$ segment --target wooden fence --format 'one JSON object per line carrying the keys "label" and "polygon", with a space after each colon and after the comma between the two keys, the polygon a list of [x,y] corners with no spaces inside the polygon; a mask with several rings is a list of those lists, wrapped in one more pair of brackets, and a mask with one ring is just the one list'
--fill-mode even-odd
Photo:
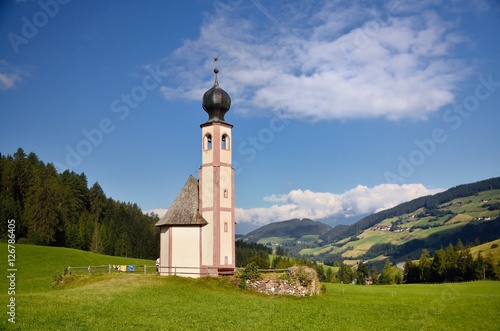
{"label": "wooden fence", "polygon": [[147,274],[156,273],[156,266],[140,265],[115,265],[107,264],[109,265],[85,266],[68,266],[67,271],[69,274],[86,273],[90,274],[95,273],[102,273],[125,272],[130,272]]}
{"label": "wooden fence", "polygon": [[70,274],[80,274],[85,273],[89,274],[96,273],[115,273],[119,272],[130,273],[155,274],[161,273],[162,275],[193,276],[203,277],[204,276],[212,276],[216,275],[223,276],[233,275],[237,269],[230,268],[210,267],[191,267],[175,266],[171,267],[163,266],[133,265],[110,265],[84,266],[68,266],[66,271]]}

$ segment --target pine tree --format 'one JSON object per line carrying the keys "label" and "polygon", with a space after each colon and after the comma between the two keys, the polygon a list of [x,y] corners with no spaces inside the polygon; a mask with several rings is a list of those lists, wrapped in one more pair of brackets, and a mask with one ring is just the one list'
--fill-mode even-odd
{"label": "pine tree", "polygon": [[389,259],[386,259],[386,261],[382,272],[379,279],[379,284],[382,285],[387,285],[393,283],[394,280],[393,279],[391,275],[391,269],[390,271],[391,265]]}
{"label": "pine tree", "polygon": [[358,265],[356,273],[356,284],[361,285],[366,285],[366,277],[368,277],[369,273],[368,267],[364,264],[362,260],[358,263]]}
{"label": "pine tree", "polygon": [[420,271],[419,278],[419,282],[421,282],[426,283],[431,281],[431,269],[432,261],[431,261],[429,252],[427,249],[423,249],[420,257],[418,267]]}
{"label": "pine tree", "polygon": [[27,200],[29,208],[25,209],[26,214],[25,218],[29,220],[29,228],[28,237],[31,242],[38,244],[47,245],[58,244],[58,238],[62,230],[60,214],[58,207],[59,181],[58,183],[57,174],[53,166],[48,165],[45,169],[42,169],[39,179],[30,191]]}
{"label": "pine tree", "polygon": [[420,270],[419,266],[414,263],[411,259],[407,258],[407,259],[404,265],[403,282],[408,284],[415,283],[419,283],[420,281]]}
{"label": "pine tree", "polygon": [[372,279],[372,283],[375,284],[379,284],[379,278],[377,269],[374,265],[370,270],[370,276]]}
{"label": "pine tree", "polygon": [[435,252],[435,253],[431,266],[431,281],[437,283],[443,282],[445,278],[446,274],[446,256],[444,251],[442,248]]}
{"label": "pine tree", "polygon": [[350,266],[346,265],[347,264],[342,263],[337,273],[337,277],[339,280],[341,282],[345,284],[350,284],[353,280],[353,272]]}

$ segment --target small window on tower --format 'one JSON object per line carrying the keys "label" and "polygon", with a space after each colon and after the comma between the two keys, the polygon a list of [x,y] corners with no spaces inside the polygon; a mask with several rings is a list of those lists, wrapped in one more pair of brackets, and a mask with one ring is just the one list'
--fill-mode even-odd
{"label": "small window on tower", "polygon": [[228,224],[226,221],[224,224],[224,232],[228,232]]}
{"label": "small window on tower", "polygon": [[206,140],[205,149],[209,149],[208,150],[212,149],[212,138],[210,134],[209,134],[207,135],[206,136]]}
{"label": "small window on tower", "polygon": [[224,189],[224,198],[228,198],[228,190],[226,189]]}
{"label": "small window on tower", "polygon": [[221,144],[221,148],[225,150],[229,150],[229,139],[228,135],[224,134],[222,137]]}

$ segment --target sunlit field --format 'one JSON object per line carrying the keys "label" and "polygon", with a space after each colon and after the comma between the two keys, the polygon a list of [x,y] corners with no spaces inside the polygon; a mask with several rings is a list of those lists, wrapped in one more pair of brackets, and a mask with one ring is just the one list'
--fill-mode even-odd
{"label": "sunlit field", "polygon": [[[21,245],[17,245],[19,274],[16,283],[16,324],[8,323],[6,313],[0,324],[1,328],[29,330],[46,330],[69,329],[74,330],[137,329],[184,330],[402,330],[496,330],[500,324],[500,282],[481,282],[429,285],[358,286],[326,283],[326,292],[320,296],[307,298],[273,297],[240,289],[225,278],[188,279],[177,277],[161,277],[154,275],[144,275],[140,272],[126,273],[99,274],[75,277],[74,281],[56,288],[51,287],[52,275],[63,270],[70,260],[72,265],[88,265],[93,258],[98,263],[153,264],[153,261],[130,260],[67,249]],[[9,298],[4,294],[3,299],[5,308]],[[2,286],[7,289],[7,281],[2,281]],[[6,250],[5,244],[0,244],[0,249]],[[37,255],[35,260],[29,255]]]}

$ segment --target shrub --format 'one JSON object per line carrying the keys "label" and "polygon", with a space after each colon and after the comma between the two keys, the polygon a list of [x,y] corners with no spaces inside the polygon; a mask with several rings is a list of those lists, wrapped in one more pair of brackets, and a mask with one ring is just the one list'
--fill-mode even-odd
{"label": "shrub", "polygon": [[496,243],[495,243],[491,245],[491,249],[497,248],[499,245]]}
{"label": "shrub", "polygon": [[261,273],[259,272],[257,263],[253,262],[250,262],[243,270],[240,274],[239,276],[240,280],[239,285],[240,288],[246,288],[246,281],[249,280],[260,280],[261,278]]}

